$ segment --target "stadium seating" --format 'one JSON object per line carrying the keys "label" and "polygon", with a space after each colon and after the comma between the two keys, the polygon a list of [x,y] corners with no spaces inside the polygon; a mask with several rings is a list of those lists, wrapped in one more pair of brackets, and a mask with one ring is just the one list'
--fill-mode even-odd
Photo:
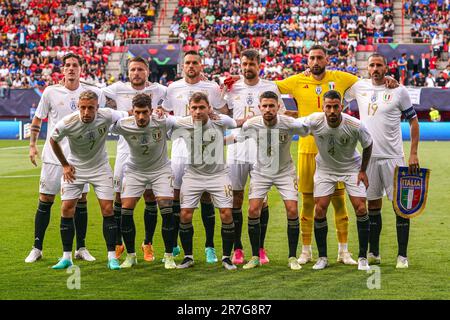
{"label": "stadium seating", "polygon": [[[171,31],[172,38],[180,38],[183,42],[185,51],[193,49],[198,50],[214,61],[208,71],[213,74],[223,74],[228,71],[235,73],[239,69],[232,66],[241,50],[250,47],[259,48],[262,57],[268,60],[261,73],[265,78],[274,79],[283,78],[299,71],[305,61],[307,50],[315,43],[323,44],[329,51],[330,56],[337,59],[329,68],[333,69],[346,70],[351,64],[352,58],[350,52],[360,49],[366,50],[365,44],[373,44],[374,29],[378,36],[384,36],[385,23],[392,23],[392,1],[375,1],[376,5],[362,0],[350,1],[327,0],[323,2],[312,0],[307,1],[297,0],[278,1],[274,0],[245,0],[241,1],[221,0],[180,0],[175,11]],[[348,57],[348,61],[342,61],[342,57]]]}
{"label": "stadium seating", "polygon": [[0,81],[6,83],[11,88],[20,88],[37,87],[41,89],[61,78],[61,60],[65,53],[72,52],[79,54],[87,61],[82,71],[82,77],[90,79],[95,82],[106,82],[105,68],[111,52],[123,52],[124,40],[131,37],[149,38],[155,19],[156,10],[159,5],[159,0],[147,0],[139,2],[132,0],[100,0],[96,1],[52,0],[13,0],[0,2],[0,77]]}

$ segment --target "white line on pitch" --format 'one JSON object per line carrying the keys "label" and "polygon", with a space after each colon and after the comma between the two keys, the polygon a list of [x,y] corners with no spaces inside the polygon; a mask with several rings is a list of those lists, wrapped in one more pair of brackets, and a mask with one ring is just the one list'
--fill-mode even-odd
{"label": "white line on pitch", "polygon": [[[0,150],[8,150],[21,149],[25,149],[30,147],[28,146],[18,146],[14,147],[1,147]],[[44,145],[37,145],[38,147],[42,147]]]}
{"label": "white line on pitch", "polygon": [[0,179],[8,179],[21,178],[38,177],[41,175],[16,175],[14,176],[0,176]]}

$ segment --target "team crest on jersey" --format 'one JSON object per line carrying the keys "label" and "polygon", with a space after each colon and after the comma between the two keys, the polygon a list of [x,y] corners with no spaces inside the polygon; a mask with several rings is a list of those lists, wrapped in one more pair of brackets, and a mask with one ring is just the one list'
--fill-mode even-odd
{"label": "team crest on jersey", "polygon": [[306,84],[303,88],[309,89],[308,88],[310,87]]}
{"label": "team crest on jersey", "polygon": [[384,93],[383,97],[383,101],[386,102],[390,102],[392,101],[393,95],[390,93]]}
{"label": "team crest on jersey", "polygon": [[135,136],[131,136],[130,139],[131,140],[137,141],[137,137]]}
{"label": "team crest on jersey", "polygon": [[317,95],[320,95],[322,92],[322,87],[319,85],[318,87],[317,85],[315,91]]}
{"label": "team crest on jersey", "polygon": [[418,174],[414,175],[408,172],[409,167],[396,167],[394,175],[394,209],[396,214],[404,218],[412,218],[421,214],[424,210],[427,198],[429,177],[430,173],[430,169],[421,168]]}
{"label": "team crest on jersey", "polygon": [[343,145],[347,144],[349,140],[349,137],[347,135],[343,135],[340,139],[340,143]]}
{"label": "team crest on jersey", "polygon": [[89,131],[88,134],[88,139],[91,141],[95,140],[95,133],[93,131]]}
{"label": "team crest on jersey", "polygon": [[371,102],[373,103],[377,101],[377,94],[375,91],[371,97]]}
{"label": "team crest on jersey", "polygon": [[75,100],[72,99],[70,102],[70,108],[72,111],[76,111],[77,110],[77,106]]}
{"label": "team crest on jersey", "polygon": [[146,135],[142,135],[140,141],[141,145],[147,145],[148,143],[148,137]]}
{"label": "team crest on jersey", "polygon": [[329,82],[328,85],[329,86],[329,90],[335,90],[335,82]]}
{"label": "team crest on jersey", "polygon": [[286,143],[288,139],[288,134],[284,133],[280,133],[279,135],[279,139],[280,143]]}
{"label": "team crest on jersey", "polygon": [[254,99],[252,94],[250,94],[252,93],[248,94],[246,101],[248,105],[253,105]]}
{"label": "team crest on jersey", "polygon": [[217,137],[216,133],[211,133],[209,137],[209,139],[211,143],[215,141]]}
{"label": "team crest on jersey", "polygon": [[160,141],[162,137],[162,133],[160,129],[154,129],[152,132],[152,137],[155,142],[156,142]]}
{"label": "team crest on jersey", "polygon": [[107,130],[106,126],[101,126],[103,127],[99,127],[98,130],[98,131],[100,135],[101,136],[105,134]]}

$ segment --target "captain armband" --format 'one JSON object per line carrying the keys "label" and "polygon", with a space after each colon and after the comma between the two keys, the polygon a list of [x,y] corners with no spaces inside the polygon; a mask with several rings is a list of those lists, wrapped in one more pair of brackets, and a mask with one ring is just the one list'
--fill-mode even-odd
{"label": "captain armband", "polygon": [[409,109],[402,111],[402,114],[405,119],[409,120],[415,118],[413,117],[417,117],[417,114],[414,108],[412,107],[409,108]]}

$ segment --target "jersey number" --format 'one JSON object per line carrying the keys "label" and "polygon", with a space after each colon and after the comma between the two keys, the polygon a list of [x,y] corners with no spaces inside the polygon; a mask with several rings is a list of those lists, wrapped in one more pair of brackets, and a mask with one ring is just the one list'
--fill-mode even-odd
{"label": "jersey number", "polygon": [[244,116],[245,118],[250,117],[254,117],[255,115],[253,108],[255,107],[252,106],[246,106],[245,108],[245,112]]}
{"label": "jersey number", "polygon": [[94,146],[96,141],[94,140],[90,141],[90,144],[91,142],[89,150],[92,150]]}
{"label": "jersey number", "polygon": [[232,187],[231,185],[225,185],[224,188],[225,192],[225,196],[228,198],[232,197],[233,196],[233,192]]}
{"label": "jersey number", "polygon": [[148,155],[149,153],[149,147],[146,145],[142,145],[144,146],[140,146],[143,148],[143,152],[142,155]]}
{"label": "jersey number", "polygon": [[374,115],[378,109],[378,104],[374,103],[369,103],[368,110],[368,116],[374,116]]}

